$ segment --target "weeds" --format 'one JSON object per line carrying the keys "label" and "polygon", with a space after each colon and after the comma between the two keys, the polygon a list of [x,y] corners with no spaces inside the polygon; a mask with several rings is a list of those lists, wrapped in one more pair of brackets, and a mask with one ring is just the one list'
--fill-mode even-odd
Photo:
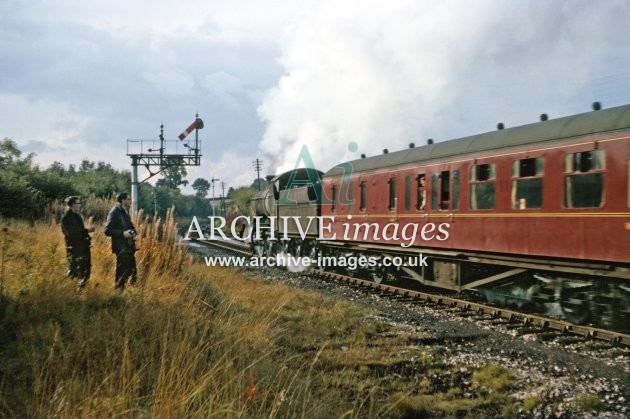
{"label": "weeds", "polygon": [[115,259],[110,250],[110,241],[98,226],[92,242],[92,277],[81,293],[65,275],[66,265],[62,234],[54,220],[32,224],[11,221],[6,246],[0,319],[0,417],[148,417],[291,417],[460,416],[477,412],[496,413],[515,403],[505,394],[516,380],[510,373],[489,366],[476,372],[446,365],[432,346],[420,344],[425,336],[412,331],[399,330],[351,304],[264,281],[224,268],[210,268],[195,262],[178,246],[171,214],[163,221],[146,219],[140,214],[134,220],[139,232],[137,257],[140,284],[121,293],[114,290]]}
{"label": "weeds", "polygon": [[596,395],[586,395],[576,399],[576,405],[580,411],[585,412],[596,412],[603,409],[603,404],[600,400]]}

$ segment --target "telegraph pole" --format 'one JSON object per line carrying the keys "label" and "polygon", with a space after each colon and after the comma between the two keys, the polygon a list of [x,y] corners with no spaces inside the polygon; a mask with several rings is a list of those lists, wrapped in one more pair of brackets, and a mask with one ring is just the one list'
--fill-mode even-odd
{"label": "telegraph pole", "polygon": [[154,217],[157,218],[157,196],[155,187],[153,191],[153,195],[154,213]]}
{"label": "telegraph pole", "polygon": [[215,182],[217,182],[221,179],[215,178],[214,177],[211,179],[212,187],[212,215],[214,218],[215,214]]}
{"label": "telegraph pole", "polygon": [[256,158],[256,160],[252,162],[253,164],[253,166],[256,171],[257,175],[257,179],[258,191],[262,190],[261,189],[260,180],[260,172],[262,168],[262,163],[263,163],[262,159]]}
{"label": "telegraph pole", "polygon": [[224,219],[226,217],[225,198],[225,182],[221,181],[222,194],[221,197],[221,203],[223,215]]}

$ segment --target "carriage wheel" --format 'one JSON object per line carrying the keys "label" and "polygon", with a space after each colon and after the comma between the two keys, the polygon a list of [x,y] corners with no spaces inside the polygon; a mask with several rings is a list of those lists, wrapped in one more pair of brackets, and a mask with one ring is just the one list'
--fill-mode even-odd
{"label": "carriage wheel", "polygon": [[560,303],[562,311],[566,320],[575,324],[585,324],[591,319],[590,300],[590,287],[574,288],[562,287],[560,294]]}

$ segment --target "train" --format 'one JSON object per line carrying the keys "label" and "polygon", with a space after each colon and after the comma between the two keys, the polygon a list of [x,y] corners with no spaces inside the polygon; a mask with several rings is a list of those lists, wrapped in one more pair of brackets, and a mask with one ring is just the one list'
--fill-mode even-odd
{"label": "train", "polygon": [[[252,198],[256,214],[267,222],[267,233],[252,238],[252,247],[259,255],[291,254],[321,261],[323,257],[370,260],[370,265],[334,267],[378,282],[403,280],[454,292],[475,292],[492,302],[535,308],[579,324],[594,323],[609,328],[627,330],[630,326],[630,105],[602,109],[596,102],[590,112],[550,120],[544,113],[536,123],[510,128],[499,124],[496,131],[415,147],[412,143],[408,149],[342,162],[324,173],[314,168],[297,168],[272,178],[267,187]],[[391,264],[421,254],[422,264]]]}

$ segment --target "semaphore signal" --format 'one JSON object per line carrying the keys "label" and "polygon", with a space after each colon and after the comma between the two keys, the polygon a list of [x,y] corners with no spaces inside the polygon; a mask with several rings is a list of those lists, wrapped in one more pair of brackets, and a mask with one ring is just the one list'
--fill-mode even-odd
{"label": "semaphore signal", "polygon": [[178,136],[179,140],[184,140],[188,134],[190,134],[193,130],[197,129],[202,129],[204,126],[203,121],[197,116],[197,117],[195,121],[184,131]]}
{"label": "semaphore signal", "polygon": [[[169,141],[164,139],[164,135],[163,124],[160,126],[159,147],[157,147],[157,140],[127,140],[127,154],[132,160],[132,173],[131,190],[133,210],[136,213],[138,209],[138,190],[139,184],[162,172],[169,167],[178,166],[199,166],[201,157],[200,150],[200,144],[198,136],[198,131],[204,127],[203,122],[196,113],[196,119],[187,129],[178,136],[179,141],[173,140]],[[138,165],[143,165],[149,172],[149,176],[145,179],[141,181],[138,180]],[[195,140],[183,141],[194,129],[195,135]],[[152,166],[158,168],[156,172],[151,171]],[[129,150],[133,147],[133,152]]]}

